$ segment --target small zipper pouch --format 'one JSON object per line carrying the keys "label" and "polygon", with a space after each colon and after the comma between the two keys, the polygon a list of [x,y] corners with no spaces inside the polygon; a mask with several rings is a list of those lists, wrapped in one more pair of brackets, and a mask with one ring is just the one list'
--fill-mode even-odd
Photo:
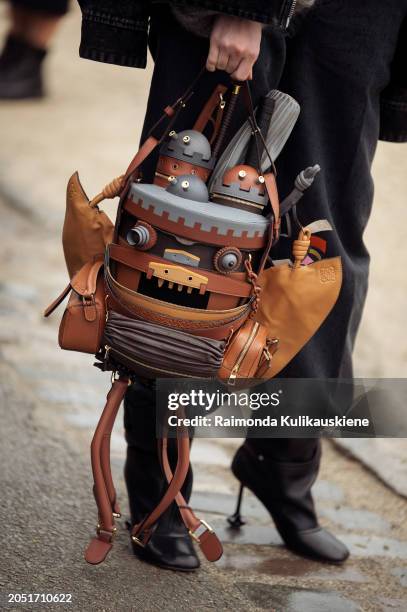
{"label": "small zipper pouch", "polygon": [[162,326],[143,320],[129,317],[114,311],[109,311],[104,333],[105,360],[111,359],[124,365],[141,376],[150,377],[180,377],[215,378],[221,366],[224,353],[225,341],[193,335],[182,331]]}
{"label": "small zipper pouch", "polygon": [[218,378],[224,380],[229,385],[235,385],[238,379],[267,379],[271,364],[271,360],[278,347],[278,338],[269,338],[267,328],[253,319],[249,319],[242,327],[233,334],[227,346],[221,368],[218,374]]}

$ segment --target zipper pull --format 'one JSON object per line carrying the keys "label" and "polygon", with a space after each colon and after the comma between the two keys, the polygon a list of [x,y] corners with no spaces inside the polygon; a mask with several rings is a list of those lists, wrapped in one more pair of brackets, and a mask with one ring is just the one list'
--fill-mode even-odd
{"label": "zipper pull", "polygon": [[228,384],[232,386],[236,384],[235,383],[237,376],[239,368],[239,365],[235,365],[232,370],[229,376],[228,380]]}

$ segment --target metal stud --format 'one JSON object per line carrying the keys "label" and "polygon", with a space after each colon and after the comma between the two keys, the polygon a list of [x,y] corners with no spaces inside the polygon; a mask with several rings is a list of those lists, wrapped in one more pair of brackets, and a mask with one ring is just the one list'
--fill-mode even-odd
{"label": "metal stud", "polygon": [[265,180],[263,176],[261,174],[258,178],[258,183],[263,184],[264,184]]}
{"label": "metal stud", "polygon": [[245,170],[241,170],[238,172],[238,176],[240,179],[244,179],[246,176],[246,172]]}
{"label": "metal stud", "polygon": [[189,144],[191,139],[190,136],[186,135],[183,137],[183,141],[185,144]]}
{"label": "metal stud", "polygon": [[189,181],[185,180],[183,181],[182,181],[181,185],[184,190],[188,190],[190,183],[189,185]]}

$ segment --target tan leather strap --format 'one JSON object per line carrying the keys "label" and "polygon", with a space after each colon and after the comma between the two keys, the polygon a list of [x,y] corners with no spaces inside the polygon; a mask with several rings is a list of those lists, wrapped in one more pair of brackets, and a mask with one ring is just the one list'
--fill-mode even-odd
{"label": "tan leather strap", "polygon": [[154,136],[149,136],[141,146],[133,158],[128,167],[125,173],[123,181],[126,182],[127,180],[132,174],[150,154],[155,148],[159,142]]}
{"label": "tan leather strap", "polygon": [[103,265],[103,258],[94,262],[88,262],[72,277],[71,281],[64,289],[61,293],[45,310],[43,314],[44,318],[50,316],[54,311],[64,300],[68,295],[72,289],[84,298],[93,299],[96,289],[98,275]]}
{"label": "tan leather strap", "polygon": [[[134,173],[142,163],[155,148],[159,144],[163,141],[169,131],[176,120],[180,111],[185,107],[186,103],[193,94],[193,90],[196,84],[205,72],[205,67],[203,67],[191,84],[187,89],[172,105],[166,106],[162,115],[150,130],[147,138],[130,163],[124,176],[122,195],[127,189],[129,179],[134,178]],[[165,122],[165,128],[161,125]],[[170,121],[165,121],[170,117]]]}
{"label": "tan leather strap", "polygon": [[105,559],[112,546],[116,530],[115,526],[114,515],[118,510],[116,502],[116,493],[113,485],[110,468],[110,440],[112,428],[119,408],[128,385],[128,378],[120,378],[114,381],[108,394],[106,404],[99,421],[91,445],[91,457],[94,482],[94,495],[98,509],[99,521],[96,531],[96,535],[89,544],[85,552],[85,560],[92,564],[99,564]]}
{"label": "tan leather strap", "polygon": [[269,197],[270,202],[274,217],[274,232],[277,233],[280,225],[280,209],[278,192],[276,182],[275,175],[272,173],[268,173],[264,175],[264,176],[267,193]]}
{"label": "tan leather strap", "polygon": [[[210,561],[216,561],[223,555],[223,548],[221,543],[213,529],[204,521],[196,516],[191,507],[189,507],[180,491],[175,498],[183,521],[191,536],[199,545],[206,558]],[[168,458],[168,448],[167,439],[163,439],[161,446],[161,455],[162,465],[168,484],[172,481],[173,475]]]}
{"label": "tan leather strap", "polygon": [[141,546],[145,546],[148,542],[153,532],[157,522],[162,515],[174,500],[178,494],[185,481],[189,467],[189,458],[190,444],[187,430],[182,427],[177,427],[177,446],[178,456],[176,468],[174,474],[164,495],[158,504],[148,516],[141,522],[133,526],[131,533],[132,540]]}
{"label": "tan leather strap", "polygon": [[[207,291],[239,297],[249,297],[251,292],[251,285],[244,281],[237,280],[225,275],[220,275],[203,269],[199,272],[209,280],[206,286]],[[147,273],[149,269],[149,265],[152,260],[152,256],[148,252],[136,251],[134,249],[112,243],[107,246],[107,256],[116,261],[142,272]],[[154,255],[153,259],[155,263],[171,264],[165,259]],[[183,264],[181,267],[196,273],[196,268],[191,267]]]}
{"label": "tan leather strap", "polygon": [[[213,127],[213,131],[210,138],[210,142],[213,143],[217,136],[219,131],[223,115],[225,104],[223,97],[227,90],[227,87],[221,84],[218,84],[209,98],[201,112],[193,127],[193,129],[202,133],[210,121]],[[218,109],[214,120],[213,115],[216,109]]]}

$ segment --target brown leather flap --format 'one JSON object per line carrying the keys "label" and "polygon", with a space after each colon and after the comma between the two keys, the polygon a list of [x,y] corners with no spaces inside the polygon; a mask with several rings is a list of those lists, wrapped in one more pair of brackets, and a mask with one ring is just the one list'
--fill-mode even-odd
{"label": "brown leather flap", "polygon": [[202,551],[208,561],[214,562],[220,559],[223,553],[223,548],[221,543],[216,534],[213,531],[207,530],[199,537],[199,544]]}
{"label": "brown leather flap", "polygon": [[95,262],[87,262],[74,276],[71,280],[71,287],[80,295],[84,297],[90,297],[95,294],[98,275],[103,265],[103,260],[99,260]]}

